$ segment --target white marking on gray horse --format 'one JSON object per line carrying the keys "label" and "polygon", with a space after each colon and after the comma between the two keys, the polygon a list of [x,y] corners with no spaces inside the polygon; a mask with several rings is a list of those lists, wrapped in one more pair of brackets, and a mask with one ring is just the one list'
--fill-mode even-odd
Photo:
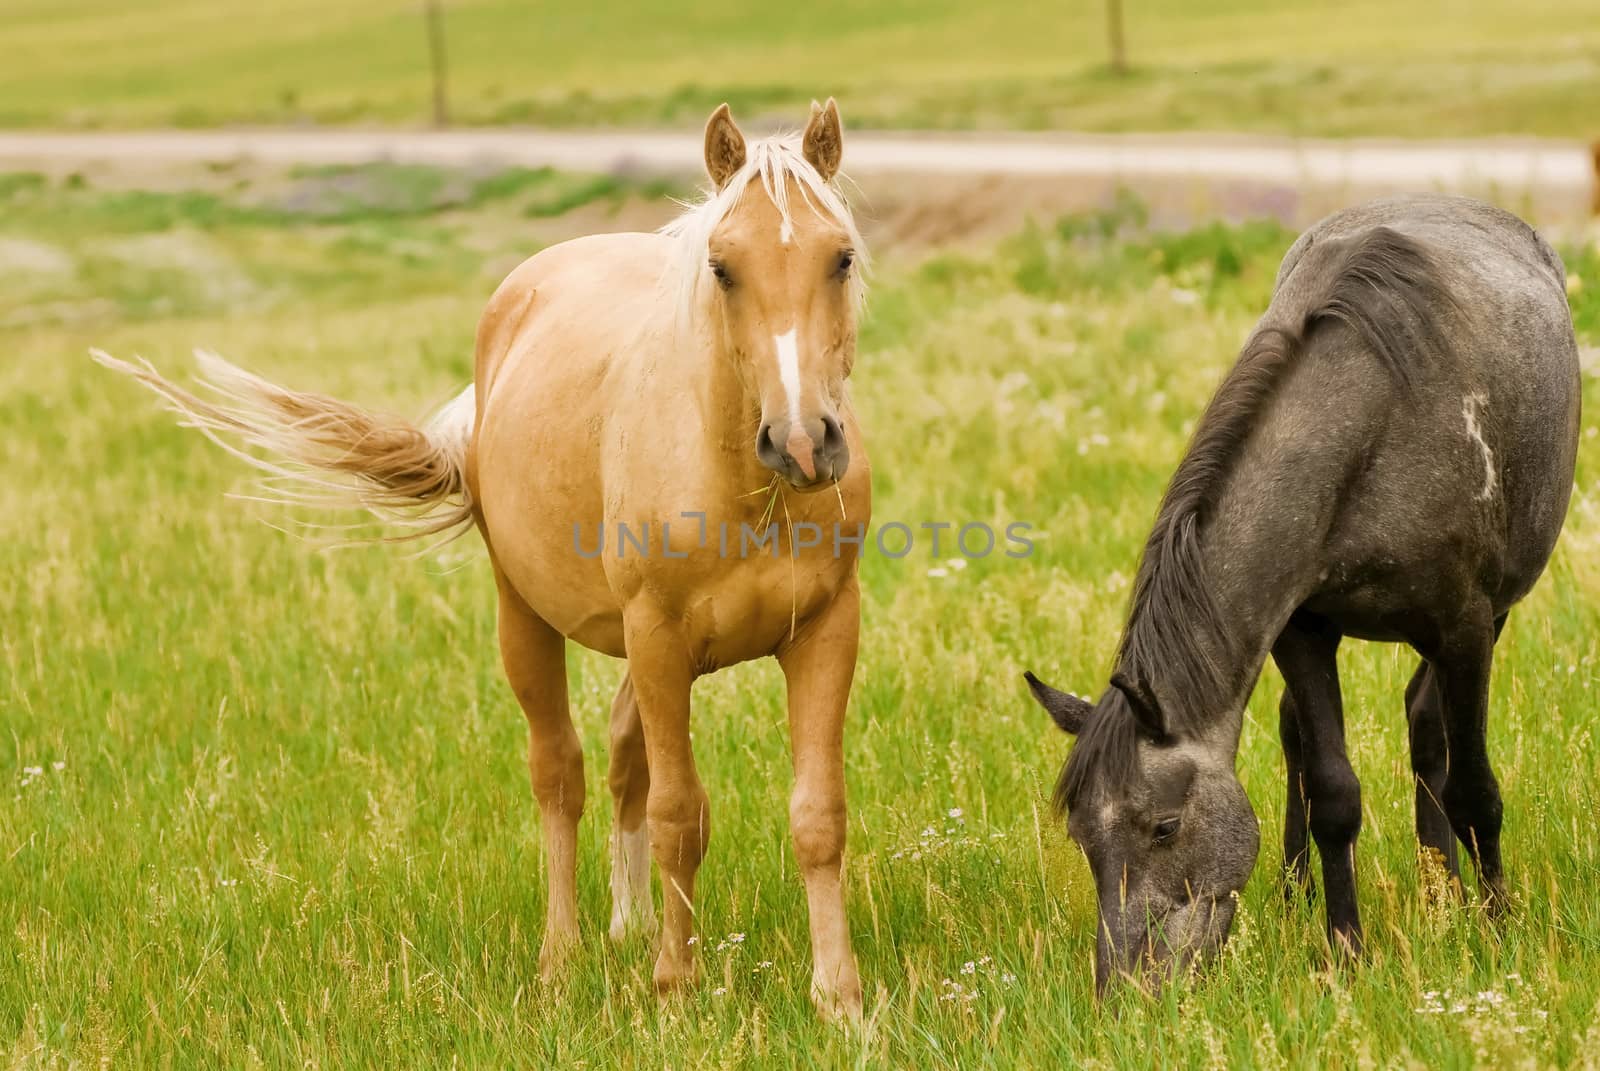
{"label": "white marking on gray horse", "polygon": [[1494,493],[1497,480],[1492,449],[1485,440],[1478,417],[1480,409],[1487,405],[1487,396],[1480,392],[1463,396],[1463,413],[1467,436],[1476,443],[1481,450],[1485,467],[1485,481],[1483,489],[1476,497],[1480,500],[1488,500]]}

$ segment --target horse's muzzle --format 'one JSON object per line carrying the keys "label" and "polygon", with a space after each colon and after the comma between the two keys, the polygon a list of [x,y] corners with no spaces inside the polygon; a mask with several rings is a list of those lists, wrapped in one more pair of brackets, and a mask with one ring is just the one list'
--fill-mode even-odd
{"label": "horse's muzzle", "polygon": [[814,490],[841,479],[848,468],[849,450],[843,430],[837,419],[829,414],[796,422],[785,420],[763,425],[757,437],[756,448],[757,457],[764,466],[781,476],[796,489],[805,491]]}

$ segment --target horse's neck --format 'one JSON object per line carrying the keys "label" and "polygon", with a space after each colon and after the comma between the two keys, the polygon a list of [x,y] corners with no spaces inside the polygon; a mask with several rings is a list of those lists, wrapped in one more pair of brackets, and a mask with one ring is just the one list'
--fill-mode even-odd
{"label": "horse's neck", "polygon": [[[1184,735],[1200,740],[1221,754],[1235,755],[1241,733],[1245,707],[1277,637],[1320,578],[1324,515],[1309,503],[1275,502],[1270,510],[1243,499],[1251,496],[1248,480],[1231,482],[1197,533],[1201,583],[1205,584],[1223,634],[1200,622],[1189,622],[1163,628],[1168,643],[1183,643],[1221,671],[1202,689],[1175,668],[1178,659],[1149,658],[1148,680],[1140,682],[1164,711],[1179,711]],[[1133,677],[1133,667],[1124,665],[1121,671]]]}

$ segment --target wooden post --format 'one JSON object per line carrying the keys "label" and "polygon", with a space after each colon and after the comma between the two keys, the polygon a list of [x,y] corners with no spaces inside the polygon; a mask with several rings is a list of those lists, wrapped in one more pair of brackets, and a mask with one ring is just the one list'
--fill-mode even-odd
{"label": "wooden post", "polygon": [[1591,146],[1593,171],[1593,186],[1591,210],[1594,216],[1600,217],[1600,140],[1596,140]]}
{"label": "wooden post", "polygon": [[1107,31],[1110,56],[1109,65],[1112,72],[1118,75],[1126,74],[1128,69],[1127,63],[1122,8],[1122,0],[1106,0]]}
{"label": "wooden post", "polygon": [[424,0],[424,14],[428,39],[432,73],[432,114],[434,126],[442,128],[449,125],[447,90],[447,72],[443,15],[441,0]]}

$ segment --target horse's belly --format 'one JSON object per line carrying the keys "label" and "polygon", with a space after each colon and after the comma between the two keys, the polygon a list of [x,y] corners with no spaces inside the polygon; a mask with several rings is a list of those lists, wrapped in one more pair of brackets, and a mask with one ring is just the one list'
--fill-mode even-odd
{"label": "horse's belly", "polygon": [[581,412],[578,431],[569,430],[574,414],[533,407],[536,419],[483,423],[476,446],[477,493],[485,537],[497,567],[505,581],[536,615],[574,642],[615,657],[623,654],[620,602],[609,585],[604,562],[592,544],[604,514],[601,494],[593,474],[597,467],[592,439],[582,433]]}
{"label": "horse's belly", "polygon": [[561,505],[556,502],[541,503],[539,496],[518,496],[517,505],[501,502],[498,510],[492,498],[483,503],[488,543],[504,580],[537,616],[569,639],[593,650],[620,658],[624,653],[620,604],[610,588],[602,562],[579,552],[584,526],[576,536],[570,523],[561,523]]}
{"label": "horse's belly", "polygon": [[1333,622],[1341,634],[1364,641],[1393,643],[1411,642],[1417,638],[1427,619],[1408,606],[1403,606],[1389,600],[1383,592],[1373,590],[1342,593],[1337,596],[1325,594],[1315,595],[1302,604],[1301,609]]}

